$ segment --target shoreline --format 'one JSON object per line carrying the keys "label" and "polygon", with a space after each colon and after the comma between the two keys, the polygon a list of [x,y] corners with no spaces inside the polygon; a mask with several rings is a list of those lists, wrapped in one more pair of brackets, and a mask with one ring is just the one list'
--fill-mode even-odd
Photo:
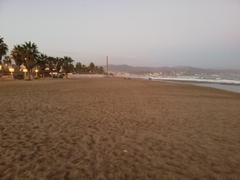
{"label": "shoreline", "polygon": [[[201,87],[207,87],[216,89],[221,90],[227,91],[229,92],[240,93],[240,84],[236,83],[219,82],[213,81],[203,81],[187,80],[170,79],[148,79],[154,81],[158,81],[173,82],[183,84],[189,84]],[[148,80],[147,78],[146,80]]]}
{"label": "shoreline", "polygon": [[187,81],[178,81],[164,80],[162,81],[168,82],[181,83],[179,84],[193,85],[199,87],[203,87],[210,88],[214,89],[221,90],[228,92],[236,93],[240,93],[240,85],[232,84],[215,83],[202,82],[198,82],[192,81],[191,82]]}
{"label": "shoreline", "polygon": [[200,87],[206,87],[219,90],[228,91],[226,92],[240,93],[240,81],[223,80],[222,82],[212,80],[212,81],[207,80],[205,81],[201,81],[194,79],[186,79],[170,78],[156,78],[137,76],[119,76],[119,78],[134,79],[140,79],[149,81],[164,82],[176,83],[183,84],[188,84]]}
{"label": "shoreline", "polygon": [[[131,80],[129,79],[138,80],[161,82],[165,82],[181,84],[192,85],[200,87],[205,87],[220,90],[226,91],[227,92],[240,93],[240,84],[234,83],[227,83],[219,82],[211,81],[213,82],[205,81],[185,80],[175,79],[167,78],[169,79],[163,78],[150,78],[131,76],[124,77],[120,76],[117,76],[109,77],[105,75],[97,74],[79,74],[75,75],[69,75],[69,78],[66,80],[70,80],[89,79],[102,79],[107,78],[126,79]],[[34,81],[51,81],[55,80],[60,81],[64,79],[58,78],[52,78],[48,77],[48,78],[41,79],[43,78],[31,80]],[[0,77],[0,81],[3,82],[9,82],[16,81],[14,82],[27,81],[25,80],[20,80],[14,79],[16,80],[10,79],[1,79]]]}

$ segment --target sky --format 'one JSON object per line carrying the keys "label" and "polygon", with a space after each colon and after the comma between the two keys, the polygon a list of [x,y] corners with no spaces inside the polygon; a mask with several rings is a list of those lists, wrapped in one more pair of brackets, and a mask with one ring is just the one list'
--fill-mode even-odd
{"label": "sky", "polygon": [[23,43],[26,41],[34,41],[38,46],[40,51],[51,56],[70,56],[77,61],[88,63],[92,61],[100,65],[105,64],[105,57],[108,55],[111,64],[125,64],[137,66],[191,66],[205,68],[229,68],[240,69],[240,0],[40,0],[0,0],[0,36],[4,37],[11,50],[14,45]]}

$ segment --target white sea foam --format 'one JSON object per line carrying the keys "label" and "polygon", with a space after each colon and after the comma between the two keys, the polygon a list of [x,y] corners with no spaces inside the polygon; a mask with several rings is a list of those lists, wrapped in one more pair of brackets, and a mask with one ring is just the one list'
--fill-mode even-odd
{"label": "white sea foam", "polygon": [[229,84],[240,85],[240,81],[236,80],[232,80],[220,79],[202,79],[191,77],[149,77],[146,79],[157,80],[163,80],[180,81],[191,82],[206,83],[210,83],[225,84]]}
{"label": "white sea foam", "polygon": [[208,87],[225,90],[228,91],[236,92],[240,93],[240,81],[236,80],[215,79],[201,79],[190,77],[145,77],[145,79],[149,79],[157,81],[161,80],[170,81],[176,81],[181,82],[188,83],[199,86],[203,86]]}

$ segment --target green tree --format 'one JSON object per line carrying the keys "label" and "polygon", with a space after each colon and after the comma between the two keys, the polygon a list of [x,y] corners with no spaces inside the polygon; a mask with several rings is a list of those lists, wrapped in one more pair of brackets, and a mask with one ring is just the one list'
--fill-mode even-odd
{"label": "green tree", "polygon": [[47,59],[46,63],[47,69],[48,67],[50,72],[56,71],[55,70],[55,63],[56,65],[55,61],[56,62],[54,57],[49,56]]}
{"label": "green tree", "polygon": [[82,64],[79,62],[77,62],[75,66],[75,70],[77,73],[81,73],[83,71]]}
{"label": "green tree", "polygon": [[72,64],[74,60],[70,57],[64,56],[63,61],[62,68],[66,75],[67,78],[67,74],[71,72],[73,72],[74,68],[73,64]]}
{"label": "green tree", "polygon": [[88,72],[88,67],[87,66],[83,64],[82,67],[82,72],[84,73]]}
{"label": "green tree", "polygon": [[38,66],[40,70],[40,74],[41,72],[44,77],[45,70],[48,66],[47,67],[48,63],[48,56],[44,54],[41,53],[38,57],[37,60],[37,66]]}
{"label": "green tree", "polygon": [[15,46],[14,47],[12,51],[12,55],[14,60],[15,60],[16,65],[20,66],[21,65],[23,64],[27,69],[28,71],[28,78],[30,81],[31,77],[32,70],[37,64],[37,59],[39,54],[38,49],[36,44],[31,42],[25,42],[24,44]]}
{"label": "green tree", "polygon": [[3,37],[0,37],[0,65],[2,61],[1,61],[3,56],[7,54],[8,50],[8,47],[6,43],[4,42]]}
{"label": "green tree", "polygon": [[11,54],[14,60],[16,65],[19,66],[23,64],[24,62],[23,58],[24,59],[23,55],[24,57],[23,48],[21,45],[16,45],[15,47],[14,45],[13,51],[12,49]]}
{"label": "green tree", "polygon": [[56,70],[59,74],[60,70],[61,72],[65,69],[63,69],[65,59],[64,61],[64,58],[56,57],[55,60],[56,66]]}
{"label": "green tree", "polygon": [[58,57],[54,57],[52,58],[51,59],[51,63],[52,71],[59,73],[62,68],[63,62],[63,58]]}
{"label": "green tree", "polygon": [[89,67],[89,72],[92,73],[96,72],[95,71],[95,64],[92,62],[90,63],[88,69]]}
{"label": "green tree", "polygon": [[104,68],[101,66],[96,66],[95,69],[96,69],[96,73],[101,74],[105,73],[104,72]]}
{"label": "green tree", "polygon": [[29,41],[30,42],[26,42],[22,45],[23,49],[23,59],[24,57],[23,61],[25,66],[28,70],[28,78],[30,81],[31,77],[32,69],[36,66],[37,62],[37,58],[39,53],[38,50],[38,48],[36,44]]}
{"label": "green tree", "polygon": [[12,63],[10,56],[5,56],[3,60],[3,62],[4,64],[11,65]]}

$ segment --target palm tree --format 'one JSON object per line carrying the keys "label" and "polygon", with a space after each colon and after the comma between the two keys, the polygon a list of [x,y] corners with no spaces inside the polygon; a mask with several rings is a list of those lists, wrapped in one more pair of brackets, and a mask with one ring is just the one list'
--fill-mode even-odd
{"label": "palm tree", "polygon": [[31,78],[32,68],[36,66],[37,62],[37,58],[39,53],[38,50],[37,46],[36,44],[29,41],[30,42],[24,42],[26,43],[22,45],[23,55],[23,60],[24,64],[28,71],[28,79],[30,80]]}
{"label": "palm tree", "polygon": [[20,45],[18,45],[14,46],[14,47],[11,54],[17,66],[23,65],[27,68],[28,72],[28,77],[29,81],[31,79],[31,75],[32,69],[37,64],[37,60],[38,54],[39,54],[38,49],[36,44],[31,42],[25,42],[24,44]]}
{"label": "palm tree", "polygon": [[61,70],[63,65],[63,58],[55,57],[50,57],[52,56],[48,57],[46,63],[46,68],[47,66],[49,70],[52,74],[54,72],[58,74]]}
{"label": "palm tree", "polygon": [[41,53],[38,57],[37,60],[37,65],[40,69],[41,72],[44,78],[44,74],[46,67],[47,69],[48,61],[48,56],[44,54]]}
{"label": "palm tree", "polygon": [[55,64],[57,73],[59,73],[61,70],[62,68],[63,70],[64,58],[62,58],[56,57],[55,60]]}
{"label": "palm tree", "polygon": [[11,65],[12,63],[10,56],[5,56],[3,60],[3,63],[7,65]]}
{"label": "palm tree", "polygon": [[104,68],[101,66],[95,66],[95,73],[102,74],[104,73]]}
{"label": "palm tree", "polygon": [[4,43],[4,41],[2,37],[0,37],[0,65],[1,63],[2,57],[7,54],[8,50],[8,47],[6,43]]}
{"label": "palm tree", "polygon": [[88,67],[87,66],[83,64],[82,67],[82,71],[83,73],[87,73],[88,71]]}
{"label": "palm tree", "polygon": [[50,72],[52,72],[55,68],[55,58],[50,56],[47,57],[46,65]]}
{"label": "palm tree", "polygon": [[24,59],[23,55],[24,57],[23,48],[21,45],[18,45],[14,46],[14,47],[11,53],[11,54],[14,60],[16,65],[19,66],[23,64],[24,64]]}
{"label": "palm tree", "polygon": [[77,73],[81,73],[83,71],[82,64],[79,62],[77,62],[75,66],[75,70]]}
{"label": "palm tree", "polygon": [[96,72],[95,71],[95,65],[92,61],[89,65],[89,69],[90,73]]}
{"label": "palm tree", "polygon": [[66,75],[66,78],[68,78],[68,73],[72,72],[74,68],[73,64],[72,63],[74,60],[70,57],[64,56],[63,61],[63,63],[62,68]]}

